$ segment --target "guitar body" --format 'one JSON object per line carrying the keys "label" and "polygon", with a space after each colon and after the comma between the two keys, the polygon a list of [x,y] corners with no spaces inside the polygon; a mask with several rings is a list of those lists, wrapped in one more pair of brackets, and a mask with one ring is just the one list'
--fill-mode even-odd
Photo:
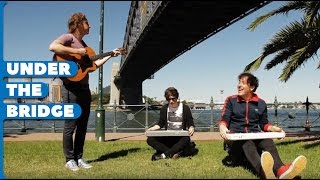
{"label": "guitar body", "polygon": [[66,78],[71,81],[79,81],[83,79],[87,74],[87,73],[95,71],[97,68],[96,64],[90,58],[91,56],[95,56],[96,55],[93,49],[89,47],[85,47],[86,51],[86,55],[84,56],[82,56],[78,54],[55,54],[53,58],[53,60],[62,61],[66,61],[68,60],[77,63],[78,67],[78,71],[75,76]]}

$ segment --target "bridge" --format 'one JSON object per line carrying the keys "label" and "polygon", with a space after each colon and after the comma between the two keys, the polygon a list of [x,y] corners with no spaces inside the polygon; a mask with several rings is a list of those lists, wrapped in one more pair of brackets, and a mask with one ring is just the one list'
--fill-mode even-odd
{"label": "bridge", "polygon": [[151,78],[159,70],[182,54],[203,41],[239,20],[262,7],[272,1],[132,1],[128,17],[123,46],[127,49],[127,54],[122,56],[119,70],[114,78],[114,83],[120,92],[120,102],[124,102],[129,105],[142,103],[142,82],[147,79]]}

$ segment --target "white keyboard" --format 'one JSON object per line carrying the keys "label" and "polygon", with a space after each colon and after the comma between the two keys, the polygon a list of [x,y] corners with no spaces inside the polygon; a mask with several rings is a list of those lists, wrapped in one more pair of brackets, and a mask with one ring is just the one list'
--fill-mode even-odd
{"label": "white keyboard", "polygon": [[147,137],[152,136],[189,136],[189,132],[185,130],[157,130],[153,131],[146,131],[146,135]]}
{"label": "white keyboard", "polygon": [[245,140],[262,139],[267,139],[284,138],[285,136],[285,132],[283,131],[281,132],[267,132],[249,133],[230,133],[226,135],[228,140]]}

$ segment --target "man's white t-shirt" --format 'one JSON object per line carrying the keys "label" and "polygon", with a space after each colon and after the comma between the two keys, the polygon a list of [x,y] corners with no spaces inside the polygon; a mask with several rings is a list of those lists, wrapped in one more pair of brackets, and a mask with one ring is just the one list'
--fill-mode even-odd
{"label": "man's white t-shirt", "polygon": [[168,106],[167,117],[168,126],[168,130],[182,130],[183,111],[183,104],[181,103],[179,103],[178,107],[174,108],[175,107],[170,107],[170,105]]}

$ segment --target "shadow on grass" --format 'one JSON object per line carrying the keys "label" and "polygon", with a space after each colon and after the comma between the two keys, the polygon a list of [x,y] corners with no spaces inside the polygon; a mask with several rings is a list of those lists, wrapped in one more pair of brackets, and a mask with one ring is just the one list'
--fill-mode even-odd
{"label": "shadow on grass", "polygon": [[129,152],[138,152],[136,151],[140,150],[140,148],[133,148],[126,150],[122,150],[110,153],[103,155],[98,158],[93,160],[89,160],[87,161],[88,163],[97,162],[104,161],[112,158],[116,158],[120,157],[127,156]]}
{"label": "shadow on grass", "polygon": [[296,143],[304,142],[308,142],[309,143],[302,146],[306,149],[307,149],[315,147],[318,147],[320,144],[320,136],[316,136],[318,137],[312,137],[299,139],[293,140],[282,142],[278,142],[277,145],[288,145]]}
{"label": "shadow on grass", "polygon": [[25,135],[27,135],[31,133],[21,132],[19,133],[4,133],[3,135],[4,139],[5,137],[18,138],[18,136]]}

